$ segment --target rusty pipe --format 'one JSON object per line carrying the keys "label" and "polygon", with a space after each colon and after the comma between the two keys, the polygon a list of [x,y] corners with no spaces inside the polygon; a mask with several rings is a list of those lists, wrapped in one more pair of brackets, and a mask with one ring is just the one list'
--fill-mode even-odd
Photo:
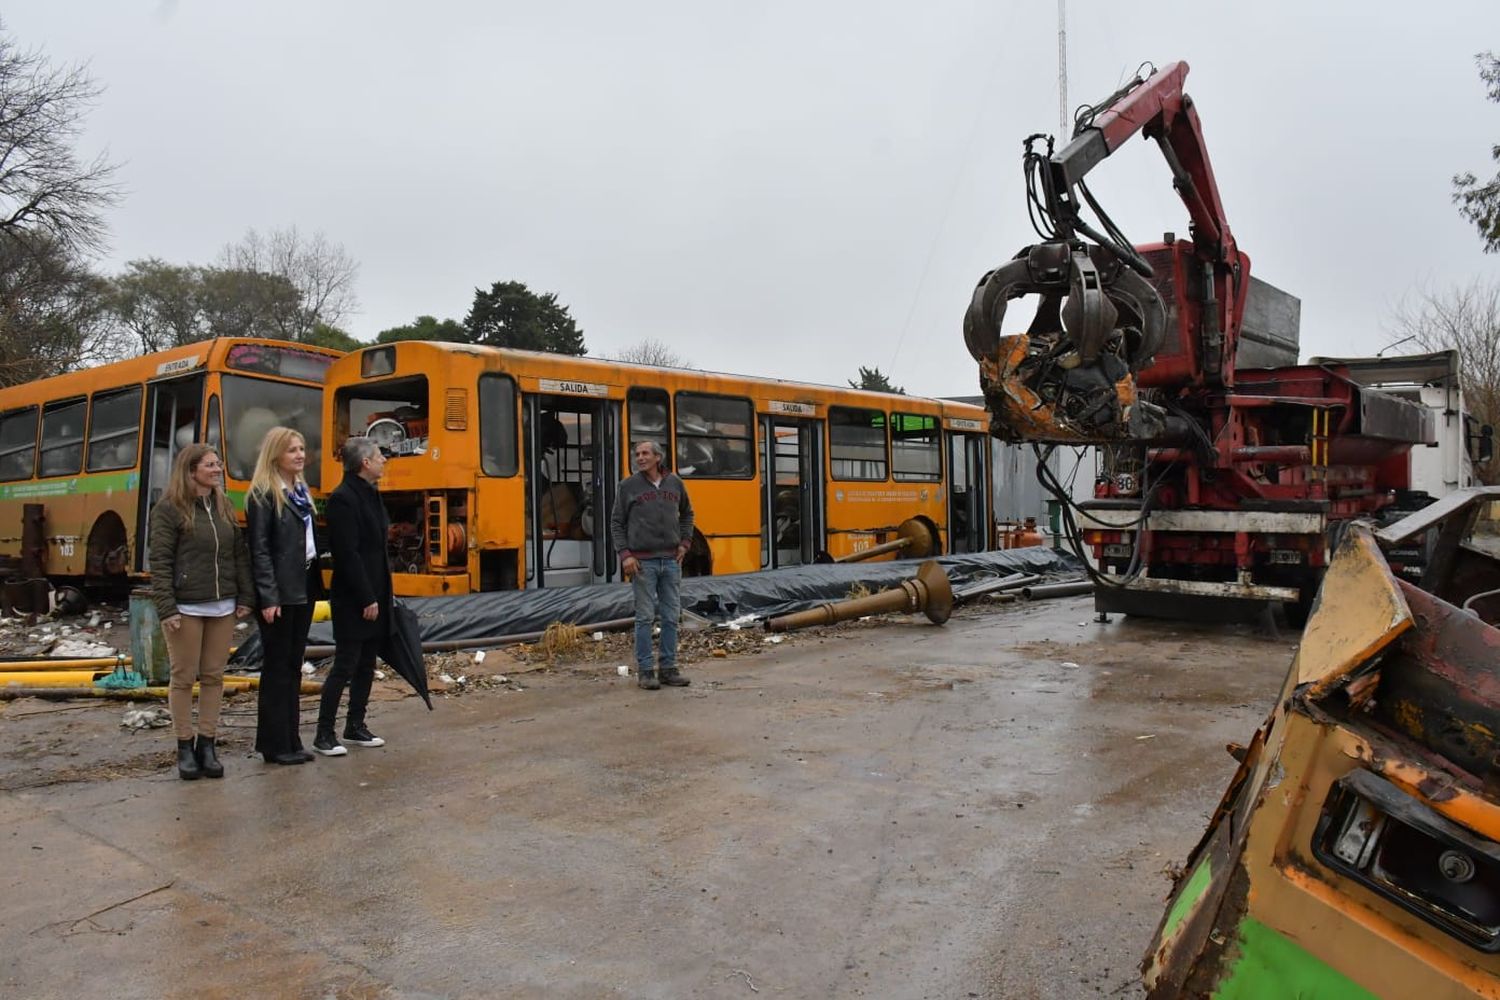
{"label": "rusty pipe", "polygon": [[921,565],[916,576],[901,582],[900,587],[865,597],[823,604],[807,610],[770,619],[766,624],[767,629],[774,632],[788,631],[815,625],[831,624],[873,614],[900,612],[910,613],[923,612],[935,625],[948,621],[953,605],[952,588],[945,573],[936,561],[930,560]]}

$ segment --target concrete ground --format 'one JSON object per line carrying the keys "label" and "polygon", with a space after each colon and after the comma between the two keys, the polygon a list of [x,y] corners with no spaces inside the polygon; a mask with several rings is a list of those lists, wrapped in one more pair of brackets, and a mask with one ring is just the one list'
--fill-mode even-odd
{"label": "concrete ground", "polygon": [[227,778],[184,783],[166,768],[171,730],[121,731],[122,705],[13,704],[0,721],[0,996],[25,997],[695,997],[1063,998],[1140,996],[1136,966],[1161,913],[1172,867],[1186,858],[1234,768],[1223,744],[1246,739],[1268,711],[1296,638],[1264,627],[1200,628],[1122,619],[1095,624],[1088,597],[962,613],[942,629],[918,620],[831,630],[749,655],[693,663],[691,689],[642,692],[605,662],[555,670],[425,708],[413,698],[376,703],[370,724],[390,745],[300,767],[272,767],[244,755],[253,706],[231,705]]}

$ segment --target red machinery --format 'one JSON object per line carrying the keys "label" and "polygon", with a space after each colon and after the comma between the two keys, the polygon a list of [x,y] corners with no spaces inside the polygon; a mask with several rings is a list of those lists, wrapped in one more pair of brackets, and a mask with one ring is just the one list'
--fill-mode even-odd
{"label": "red machinery", "polygon": [[[1182,91],[1188,65],[1178,62],[1128,84],[1100,105],[1079,112],[1072,141],[1055,153],[1051,137],[1029,136],[1024,157],[1032,222],[1044,240],[982,277],[964,320],[965,341],[977,361],[995,436],[1008,441],[1106,445],[1108,474],[1096,486],[1097,501],[1069,510],[1071,500],[1042,461],[1038,472],[1063,507],[1070,534],[1089,543],[1098,562],[1096,601],[1100,611],[1179,615],[1186,604],[1237,609],[1279,600],[1305,612],[1341,526],[1351,518],[1421,505],[1407,496],[1409,447],[1436,441],[1432,416],[1425,408],[1360,386],[1337,364],[1296,366],[1297,301],[1250,276],[1250,258],[1238,248],[1228,224],[1192,100]],[[1167,234],[1162,243],[1132,247],[1089,192],[1083,176],[1139,131],[1159,145],[1190,217],[1189,240]],[[1010,299],[1039,294],[1036,314],[1026,332],[1004,335],[1000,327]],[[1080,215],[1084,204],[1094,211],[1097,227]]]}

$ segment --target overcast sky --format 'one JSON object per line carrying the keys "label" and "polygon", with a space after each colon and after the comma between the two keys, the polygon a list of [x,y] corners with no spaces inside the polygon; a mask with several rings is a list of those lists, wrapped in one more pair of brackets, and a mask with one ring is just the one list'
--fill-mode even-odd
{"label": "overcast sky", "polygon": [[[655,337],[703,368],[836,383],[876,365],[912,392],[941,395],[977,392],[977,373],[962,344],[961,317],[978,276],[1035,240],[1025,210],[1019,153],[1026,134],[1058,129],[1057,3],[999,2],[506,2],[11,0],[2,17],[11,38],[60,62],[85,61],[105,92],[89,118],[84,153],[106,152],[120,164],[125,197],[111,215],[110,271],[137,257],[206,264],[248,228],[320,230],[360,262],[360,312],[344,325],[361,340],[424,314],[462,319],[477,287],[512,278],[560,296],[598,355]],[[1302,298],[1302,354],[1372,353],[1390,341],[1391,308],[1414,286],[1500,279],[1500,258],[1488,256],[1449,200],[1454,172],[1495,173],[1488,148],[1500,140],[1500,107],[1486,101],[1473,55],[1500,46],[1500,4],[1496,0],[1210,3],[1072,1],[1067,24],[1070,105],[1101,100],[1145,62],[1185,61],[1233,231],[1258,275]],[[1188,228],[1156,147],[1138,139],[1093,171],[1090,187],[1134,242]]]}

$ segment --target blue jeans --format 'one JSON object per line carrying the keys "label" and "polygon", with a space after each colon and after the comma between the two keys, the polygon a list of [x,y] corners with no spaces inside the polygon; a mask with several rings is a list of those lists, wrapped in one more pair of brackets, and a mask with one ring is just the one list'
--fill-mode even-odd
{"label": "blue jeans", "polygon": [[681,566],[673,557],[638,559],[640,570],[632,579],[635,608],[635,656],[638,669],[643,672],[653,671],[652,641],[654,620],[659,619],[661,630],[660,667],[664,670],[675,669],[676,663],[680,601]]}

